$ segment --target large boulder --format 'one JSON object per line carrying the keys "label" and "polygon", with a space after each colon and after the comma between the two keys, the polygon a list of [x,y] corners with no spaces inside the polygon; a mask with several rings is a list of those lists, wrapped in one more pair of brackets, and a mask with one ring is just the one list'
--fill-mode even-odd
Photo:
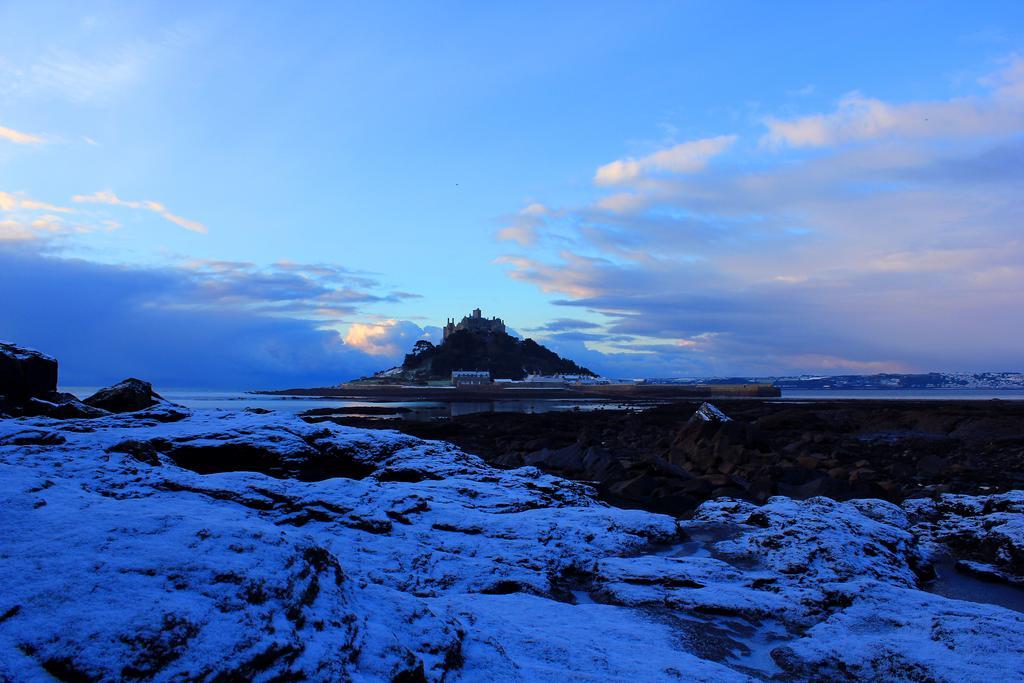
{"label": "large boulder", "polygon": [[617,459],[607,450],[597,447],[584,448],[579,442],[560,449],[543,449],[526,455],[523,459],[524,464],[538,467],[546,471],[554,472],[570,478],[592,481],[601,481],[618,480],[625,476],[625,471]]}
{"label": "large boulder", "polygon": [[84,403],[95,408],[117,413],[132,412],[145,409],[166,401],[161,396],[154,392],[151,383],[134,378],[128,378],[113,386],[102,389],[84,400]]}
{"label": "large boulder", "polygon": [[5,342],[0,342],[0,395],[5,396],[11,401],[22,402],[32,397],[40,397],[56,391],[58,367],[57,360],[38,351]]}

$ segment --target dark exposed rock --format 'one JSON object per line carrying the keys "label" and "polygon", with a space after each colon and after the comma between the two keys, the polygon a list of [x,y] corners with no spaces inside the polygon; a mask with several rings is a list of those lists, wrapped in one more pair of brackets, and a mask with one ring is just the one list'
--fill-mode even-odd
{"label": "dark exposed rock", "polygon": [[560,473],[578,479],[601,482],[621,479],[625,474],[625,470],[615,457],[608,450],[598,447],[586,448],[577,443],[555,450],[546,448],[523,457],[523,464],[536,466],[548,471]]}
{"label": "dark exposed rock", "polygon": [[35,429],[27,429],[6,436],[0,439],[0,446],[5,445],[32,446],[46,446],[64,444],[66,441],[65,437],[56,432],[46,431]]}
{"label": "dark exposed rock", "polygon": [[379,473],[377,477],[378,481],[385,482],[394,482],[417,483],[427,480],[440,480],[442,477],[434,473],[424,470],[405,468],[387,468]]}
{"label": "dark exposed rock", "polygon": [[[57,419],[80,419],[101,417],[113,412],[139,409],[125,407],[135,403],[142,407],[154,405],[159,396],[153,394],[149,385],[138,380],[127,380],[116,387],[103,390],[84,402],[72,394],[57,391],[58,365],[56,360],[40,352],[9,343],[0,342],[0,416],[47,417]],[[147,402],[141,398],[144,394],[150,398]]]}
{"label": "dark exposed rock", "polygon": [[155,466],[160,464],[159,456],[160,452],[152,441],[127,440],[110,447],[108,451],[115,452],[125,453],[131,456],[136,460],[143,463]]}
{"label": "dark exposed rock", "polygon": [[71,394],[55,392],[43,398],[31,398],[22,406],[23,414],[29,416],[41,416],[59,419],[75,419],[101,417],[110,414],[105,410],[87,405]]}
{"label": "dark exposed rock", "polygon": [[930,454],[919,460],[918,467],[923,473],[931,475],[939,475],[948,471],[950,464],[946,459],[936,455]]}
{"label": "dark exposed rock", "polygon": [[1024,587],[1024,576],[1017,576],[1001,570],[992,565],[984,563],[967,560],[957,560],[955,567],[958,572],[971,575],[986,581],[998,583],[1005,583],[1021,587]]}
{"label": "dark exposed rock", "polygon": [[37,351],[6,342],[0,342],[0,394],[15,402],[23,402],[32,397],[40,397],[56,391],[58,371],[57,361],[53,358]]}
{"label": "dark exposed rock", "polygon": [[816,496],[828,496],[837,490],[843,488],[843,483],[833,480],[825,474],[818,472],[801,483],[788,484],[780,481],[777,486],[779,494],[788,496],[793,498],[804,499]]}
{"label": "dark exposed rock", "polygon": [[[476,414],[429,422],[399,419],[385,424],[415,436],[450,441],[500,467],[516,468],[528,464],[570,478],[600,482],[599,492],[613,504],[659,511],[676,510],[690,499],[698,503],[716,495],[733,495],[761,504],[776,494],[804,498],[822,495],[841,500],[867,497],[899,502],[909,497],[950,492],[976,494],[1024,487],[1024,402],[950,401],[832,401],[798,402],[722,399],[713,405],[730,420],[723,420],[699,402],[679,402],[642,411],[612,410],[525,414]],[[598,472],[583,462],[589,449],[598,449],[608,470]],[[381,422],[352,416],[335,420],[352,426],[381,427]]]}
{"label": "dark exposed rock", "polygon": [[[337,448],[326,442],[307,441],[287,432],[274,435],[275,439],[260,439],[258,435],[236,434],[222,440],[190,440],[170,441],[163,439],[127,440],[109,447],[110,452],[124,453],[141,462],[151,465],[159,465],[161,456],[166,456],[174,464],[201,474],[211,474],[236,471],[258,472],[277,478],[291,478],[307,481],[317,481],[338,477],[361,480],[378,470],[372,463],[359,460],[346,450]],[[433,475],[396,470],[396,480],[418,481]]]}
{"label": "dark exposed rock", "polygon": [[646,474],[642,474],[629,480],[619,482],[609,487],[609,491],[613,494],[622,498],[631,499],[643,499],[649,497],[662,483],[661,479]]}
{"label": "dark exposed rock", "polygon": [[[247,471],[260,472],[274,476],[285,476],[285,468],[278,453],[272,449],[257,444],[235,443],[227,443],[215,445],[186,443],[172,446],[168,453],[172,461],[179,466],[203,474],[233,471]],[[311,457],[316,454],[311,449],[306,457]]]}
{"label": "dark exposed rock", "polygon": [[134,378],[128,378],[115,385],[100,390],[84,400],[87,405],[116,413],[132,412],[148,408],[162,402],[163,398],[154,392],[151,383]]}
{"label": "dark exposed rock", "polygon": [[0,342],[0,416],[23,417],[42,417],[63,420],[100,417],[109,413],[85,404],[72,394],[57,391],[57,361],[44,353],[12,344]]}
{"label": "dark exposed rock", "polygon": [[524,455],[518,452],[508,452],[499,455],[490,461],[493,465],[504,468],[512,469],[520,467],[524,465]]}

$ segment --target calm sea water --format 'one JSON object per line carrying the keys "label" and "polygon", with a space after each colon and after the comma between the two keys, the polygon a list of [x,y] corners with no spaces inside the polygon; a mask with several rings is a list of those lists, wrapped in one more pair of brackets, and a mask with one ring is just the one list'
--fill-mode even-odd
{"label": "calm sea water", "polygon": [[[570,400],[558,399],[524,399],[464,402],[418,401],[361,401],[330,398],[277,396],[225,391],[197,390],[157,390],[167,400],[192,408],[207,408],[237,410],[249,407],[255,407],[290,413],[297,413],[320,408],[385,407],[406,408],[411,412],[402,411],[403,415],[417,419],[426,419],[484,412],[543,413],[552,411],[609,409],[646,407],[654,402],[627,405],[620,402],[597,399]],[[83,398],[97,391],[99,387],[61,387],[61,391],[66,391]]]}
{"label": "calm sea water", "polygon": [[911,389],[869,390],[847,389],[841,390],[823,389],[799,390],[782,389],[782,399],[821,400],[825,399],[920,400],[1024,400],[1024,390],[957,389]]}
{"label": "calm sea water", "polygon": [[[644,408],[659,402],[648,402],[627,404],[599,399],[568,400],[562,399],[525,399],[467,402],[432,402],[428,401],[386,402],[355,401],[328,398],[272,396],[226,391],[196,390],[172,390],[159,391],[165,398],[190,408],[208,408],[238,410],[248,407],[255,407],[291,413],[297,413],[319,408],[379,407],[384,406],[410,409],[405,415],[418,420],[485,412],[545,413],[550,411],[616,409],[625,407]],[[1024,391],[968,390],[938,390],[783,390],[782,400],[880,399],[975,400],[1024,400]],[[80,397],[88,396],[96,391],[97,387],[62,387],[61,391],[68,391]]]}

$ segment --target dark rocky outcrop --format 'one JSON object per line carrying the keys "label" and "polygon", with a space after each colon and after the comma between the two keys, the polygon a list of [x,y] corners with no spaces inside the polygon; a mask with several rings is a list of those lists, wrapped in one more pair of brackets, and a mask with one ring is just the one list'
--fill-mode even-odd
{"label": "dark rocky outcrop", "polygon": [[[109,452],[128,454],[138,461],[151,465],[159,465],[163,457],[183,468],[202,474],[242,471],[247,472],[258,472],[277,478],[288,478],[315,481],[338,477],[361,480],[379,469],[360,457],[353,450],[338,448],[329,441],[315,438],[304,438],[286,430],[272,431],[239,429],[230,434],[219,435],[214,439],[205,438],[168,440],[161,438],[145,440],[127,439],[108,448]],[[421,477],[404,479],[411,481],[421,481]]]}
{"label": "dark rocky outcrop", "polygon": [[66,419],[98,417],[109,414],[106,410],[85,405],[72,394],[57,391],[58,363],[54,358],[35,350],[0,341],[0,416],[37,416]]}
{"label": "dark rocky outcrop", "polygon": [[72,394],[63,392],[54,392],[43,398],[31,398],[22,406],[23,414],[27,416],[41,416],[59,419],[74,419],[99,417],[109,415],[108,411],[85,404]]}
{"label": "dark rocky outcrop", "polygon": [[[946,492],[976,495],[1024,487],[1024,401],[825,401],[803,402],[720,399],[708,404],[688,400],[644,410],[571,411],[536,414],[477,414],[436,421],[388,420],[386,425],[354,416],[330,419],[354,426],[397,428],[414,436],[450,441],[500,467],[518,467],[529,464],[562,476],[597,482],[603,498],[614,504],[682,515],[710,497],[733,496],[761,504],[777,494],[802,499],[823,495],[837,499],[880,498],[894,502]],[[619,464],[598,473],[581,461],[588,449],[598,449]]]}
{"label": "dark rocky outcrop", "polygon": [[608,450],[598,447],[588,447],[575,443],[560,449],[551,449],[545,448],[522,457],[522,464],[536,466],[542,469],[576,479],[599,482],[614,481],[619,480],[625,475],[625,471],[617,459]]}
{"label": "dark rocky outcrop", "polygon": [[132,412],[145,409],[164,402],[163,398],[153,390],[152,385],[148,382],[134,378],[128,378],[115,385],[100,390],[83,401],[87,405],[107,411],[117,413]]}
{"label": "dark rocky outcrop", "polygon": [[55,359],[40,352],[7,342],[0,342],[0,395],[12,402],[23,402],[33,397],[43,397],[56,391],[58,367]]}
{"label": "dark rocky outcrop", "polygon": [[167,409],[148,416],[158,421],[172,421],[184,417],[186,413],[173,410],[179,407],[166,401],[154,391],[150,383],[134,378],[127,379],[113,386],[102,389],[83,401],[72,394],[57,391],[58,365],[55,359],[38,351],[0,341],[0,417],[47,417],[57,419],[81,419],[102,417],[115,413],[134,412],[160,406]]}

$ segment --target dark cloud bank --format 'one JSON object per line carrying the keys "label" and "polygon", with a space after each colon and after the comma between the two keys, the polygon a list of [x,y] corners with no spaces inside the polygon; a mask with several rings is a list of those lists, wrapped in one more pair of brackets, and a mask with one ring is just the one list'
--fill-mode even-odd
{"label": "dark cloud bank", "polygon": [[[237,290],[254,291],[244,287],[245,274],[234,267],[226,278],[206,269],[124,267],[49,256],[18,248],[0,248],[0,291],[5,294],[0,316],[0,337],[38,348],[59,358],[63,386],[107,384],[133,374],[165,387],[198,388],[249,388],[326,385],[379,370],[383,361],[344,344],[336,332],[324,330],[311,311],[298,310],[296,302],[307,296],[315,302],[318,291],[329,299],[359,299],[350,291],[344,295],[316,280],[285,280],[287,273],[254,275],[264,285],[259,302],[239,296]],[[286,316],[270,314],[276,305],[292,313]]]}

